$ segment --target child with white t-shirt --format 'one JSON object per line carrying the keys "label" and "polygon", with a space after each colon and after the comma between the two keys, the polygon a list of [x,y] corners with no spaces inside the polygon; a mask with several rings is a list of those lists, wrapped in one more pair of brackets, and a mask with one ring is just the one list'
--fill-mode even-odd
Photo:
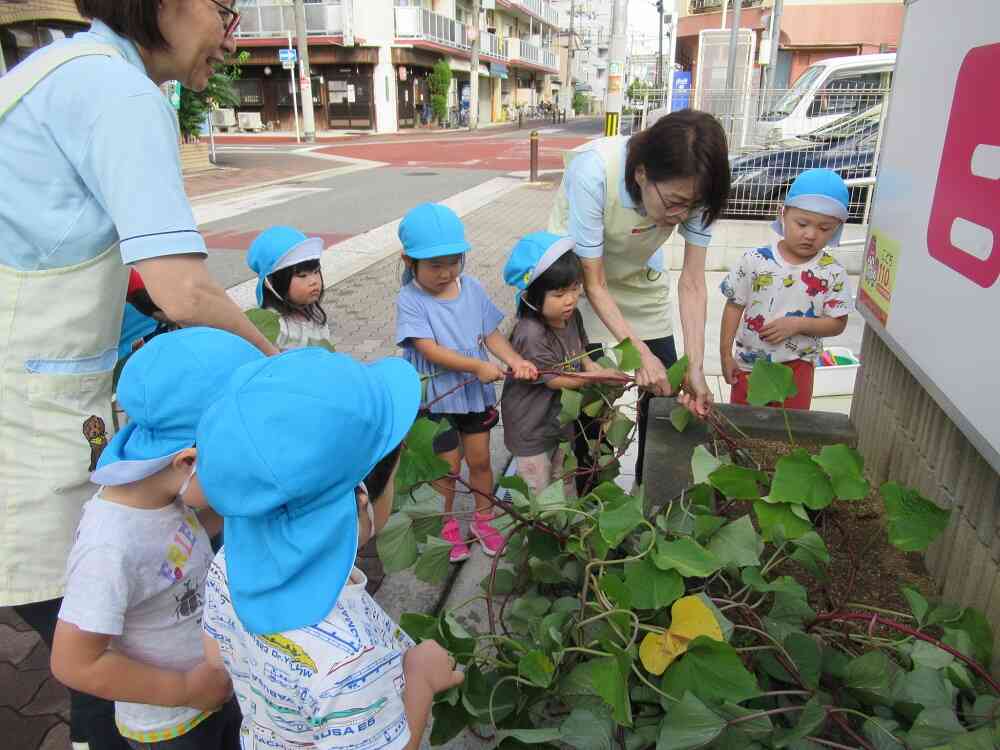
{"label": "child with white t-shirt", "polygon": [[102,487],[85,506],[67,566],[66,588],[56,627],[51,660],[53,675],[70,688],[114,701],[117,730],[132,747],[143,750],[237,750],[240,717],[229,680],[206,663],[200,634],[204,583],[212,557],[209,535],[219,527],[219,519],[210,510],[198,515],[191,507],[204,507],[195,468],[195,427],[203,411],[235,368],[264,356],[245,340],[221,330],[196,327],[179,330],[156,337],[130,357],[122,372],[116,395],[131,418],[103,450],[91,479]]}
{"label": "child with white t-shirt", "polygon": [[730,403],[747,404],[748,376],[758,358],[791,367],[798,392],[784,401],[785,408],[810,409],[815,365],[823,350],[822,338],[839,335],[845,329],[852,299],[846,271],[825,248],[837,246],[848,214],[849,192],[841,177],[830,169],[812,169],[800,174],[788,191],[782,212],[772,226],[781,238],[776,244],[747,251],[719,287],[727,299],[721,323],[720,350],[723,376],[732,387]]}
{"label": "child with white t-shirt", "polygon": [[369,365],[315,348],[305,348],[242,367],[233,376],[222,397],[205,412],[197,432],[199,478],[211,506],[225,519],[225,545],[214,560],[207,580],[204,625],[208,660],[231,675],[243,715],[243,747],[282,750],[349,748],[356,750],[413,750],[419,746],[435,694],[463,682],[452,657],[433,640],[415,645],[365,591],[365,575],[355,567],[356,552],[384,526],[392,512],[394,479],[402,442],[414,422],[421,399],[420,379],[412,366],[400,358],[387,358]]}

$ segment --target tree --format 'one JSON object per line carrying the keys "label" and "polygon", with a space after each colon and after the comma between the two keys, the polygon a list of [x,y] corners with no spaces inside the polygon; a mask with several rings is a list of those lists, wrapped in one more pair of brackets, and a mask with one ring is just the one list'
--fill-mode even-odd
{"label": "tree", "polygon": [[436,62],[428,79],[428,85],[431,95],[431,104],[434,117],[441,124],[447,117],[447,98],[452,79],[452,72],[446,61],[442,59]]}
{"label": "tree", "polygon": [[575,114],[580,114],[583,110],[587,108],[587,98],[581,91],[576,91],[573,97],[572,106]]}
{"label": "tree", "polygon": [[206,113],[214,109],[224,107],[236,107],[240,102],[233,83],[241,77],[241,66],[249,57],[249,52],[243,50],[230,63],[213,74],[209,79],[208,86],[199,93],[182,86],[178,116],[179,126],[182,137],[185,141],[196,138],[200,132],[205,120]]}
{"label": "tree", "polygon": [[633,100],[642,99],[645,94],[649,91],[651,87],[647,83],[637,78],[632,80],[627,89],[626,95],[628,99]]}

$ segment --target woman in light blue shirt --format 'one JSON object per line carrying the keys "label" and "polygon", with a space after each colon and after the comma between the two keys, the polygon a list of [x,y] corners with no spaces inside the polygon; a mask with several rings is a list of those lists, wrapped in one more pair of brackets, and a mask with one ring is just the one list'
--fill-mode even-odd
{"label": "woman in light blue shirt", "polygon": [[[82,505],[95,492],[88,476],[109,437],[111,384],[130,265],[140,271],[150,296],[168,318],[185,326],[204,325],[232,331],[270,354],[276,352],[207,273],[204,244],[188,203],[181,177],[177,118],[157,85],[175,79],[194,91],[204,89],[215,66],[236,49],[232,35],[239,19],[234,0],[76,0],[81,14],[94,20],[90,30],[41,49],[0,79],[0,138],[5,156],[0,162],[0,509],[0,606],[13,606],[50,645],[62,594],[66,560]],[[116,732],[110,704],[73,696],[72,740],[89,743],[89,750],[127,747]],[[131,700],[142,701],[143,684],[138,679]]]}

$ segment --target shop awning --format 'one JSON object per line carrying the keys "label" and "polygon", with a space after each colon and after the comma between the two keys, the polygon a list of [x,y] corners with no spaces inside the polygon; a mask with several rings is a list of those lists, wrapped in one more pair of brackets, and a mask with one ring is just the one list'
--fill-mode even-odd
{"label": "shop awning", "polygon": [[507,79],[509,72],[507,66],[497,63],[490,63],[490,76],[494,78]]}

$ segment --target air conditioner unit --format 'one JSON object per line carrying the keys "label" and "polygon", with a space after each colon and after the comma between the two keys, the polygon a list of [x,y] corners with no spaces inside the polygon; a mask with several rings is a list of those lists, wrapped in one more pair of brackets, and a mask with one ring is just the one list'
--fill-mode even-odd
{"label": "air conditioner unit", "polygon": [[214,109],[211,113],[211,120],[214,127],[221,128],[235,127],[236,123],[235,111],[231,108]]}
{"label": "air conditioner unit", "polygon": [[260,112],[240,112],[238,116],[240,130],[249,131],[262,131],[264,128]]}

